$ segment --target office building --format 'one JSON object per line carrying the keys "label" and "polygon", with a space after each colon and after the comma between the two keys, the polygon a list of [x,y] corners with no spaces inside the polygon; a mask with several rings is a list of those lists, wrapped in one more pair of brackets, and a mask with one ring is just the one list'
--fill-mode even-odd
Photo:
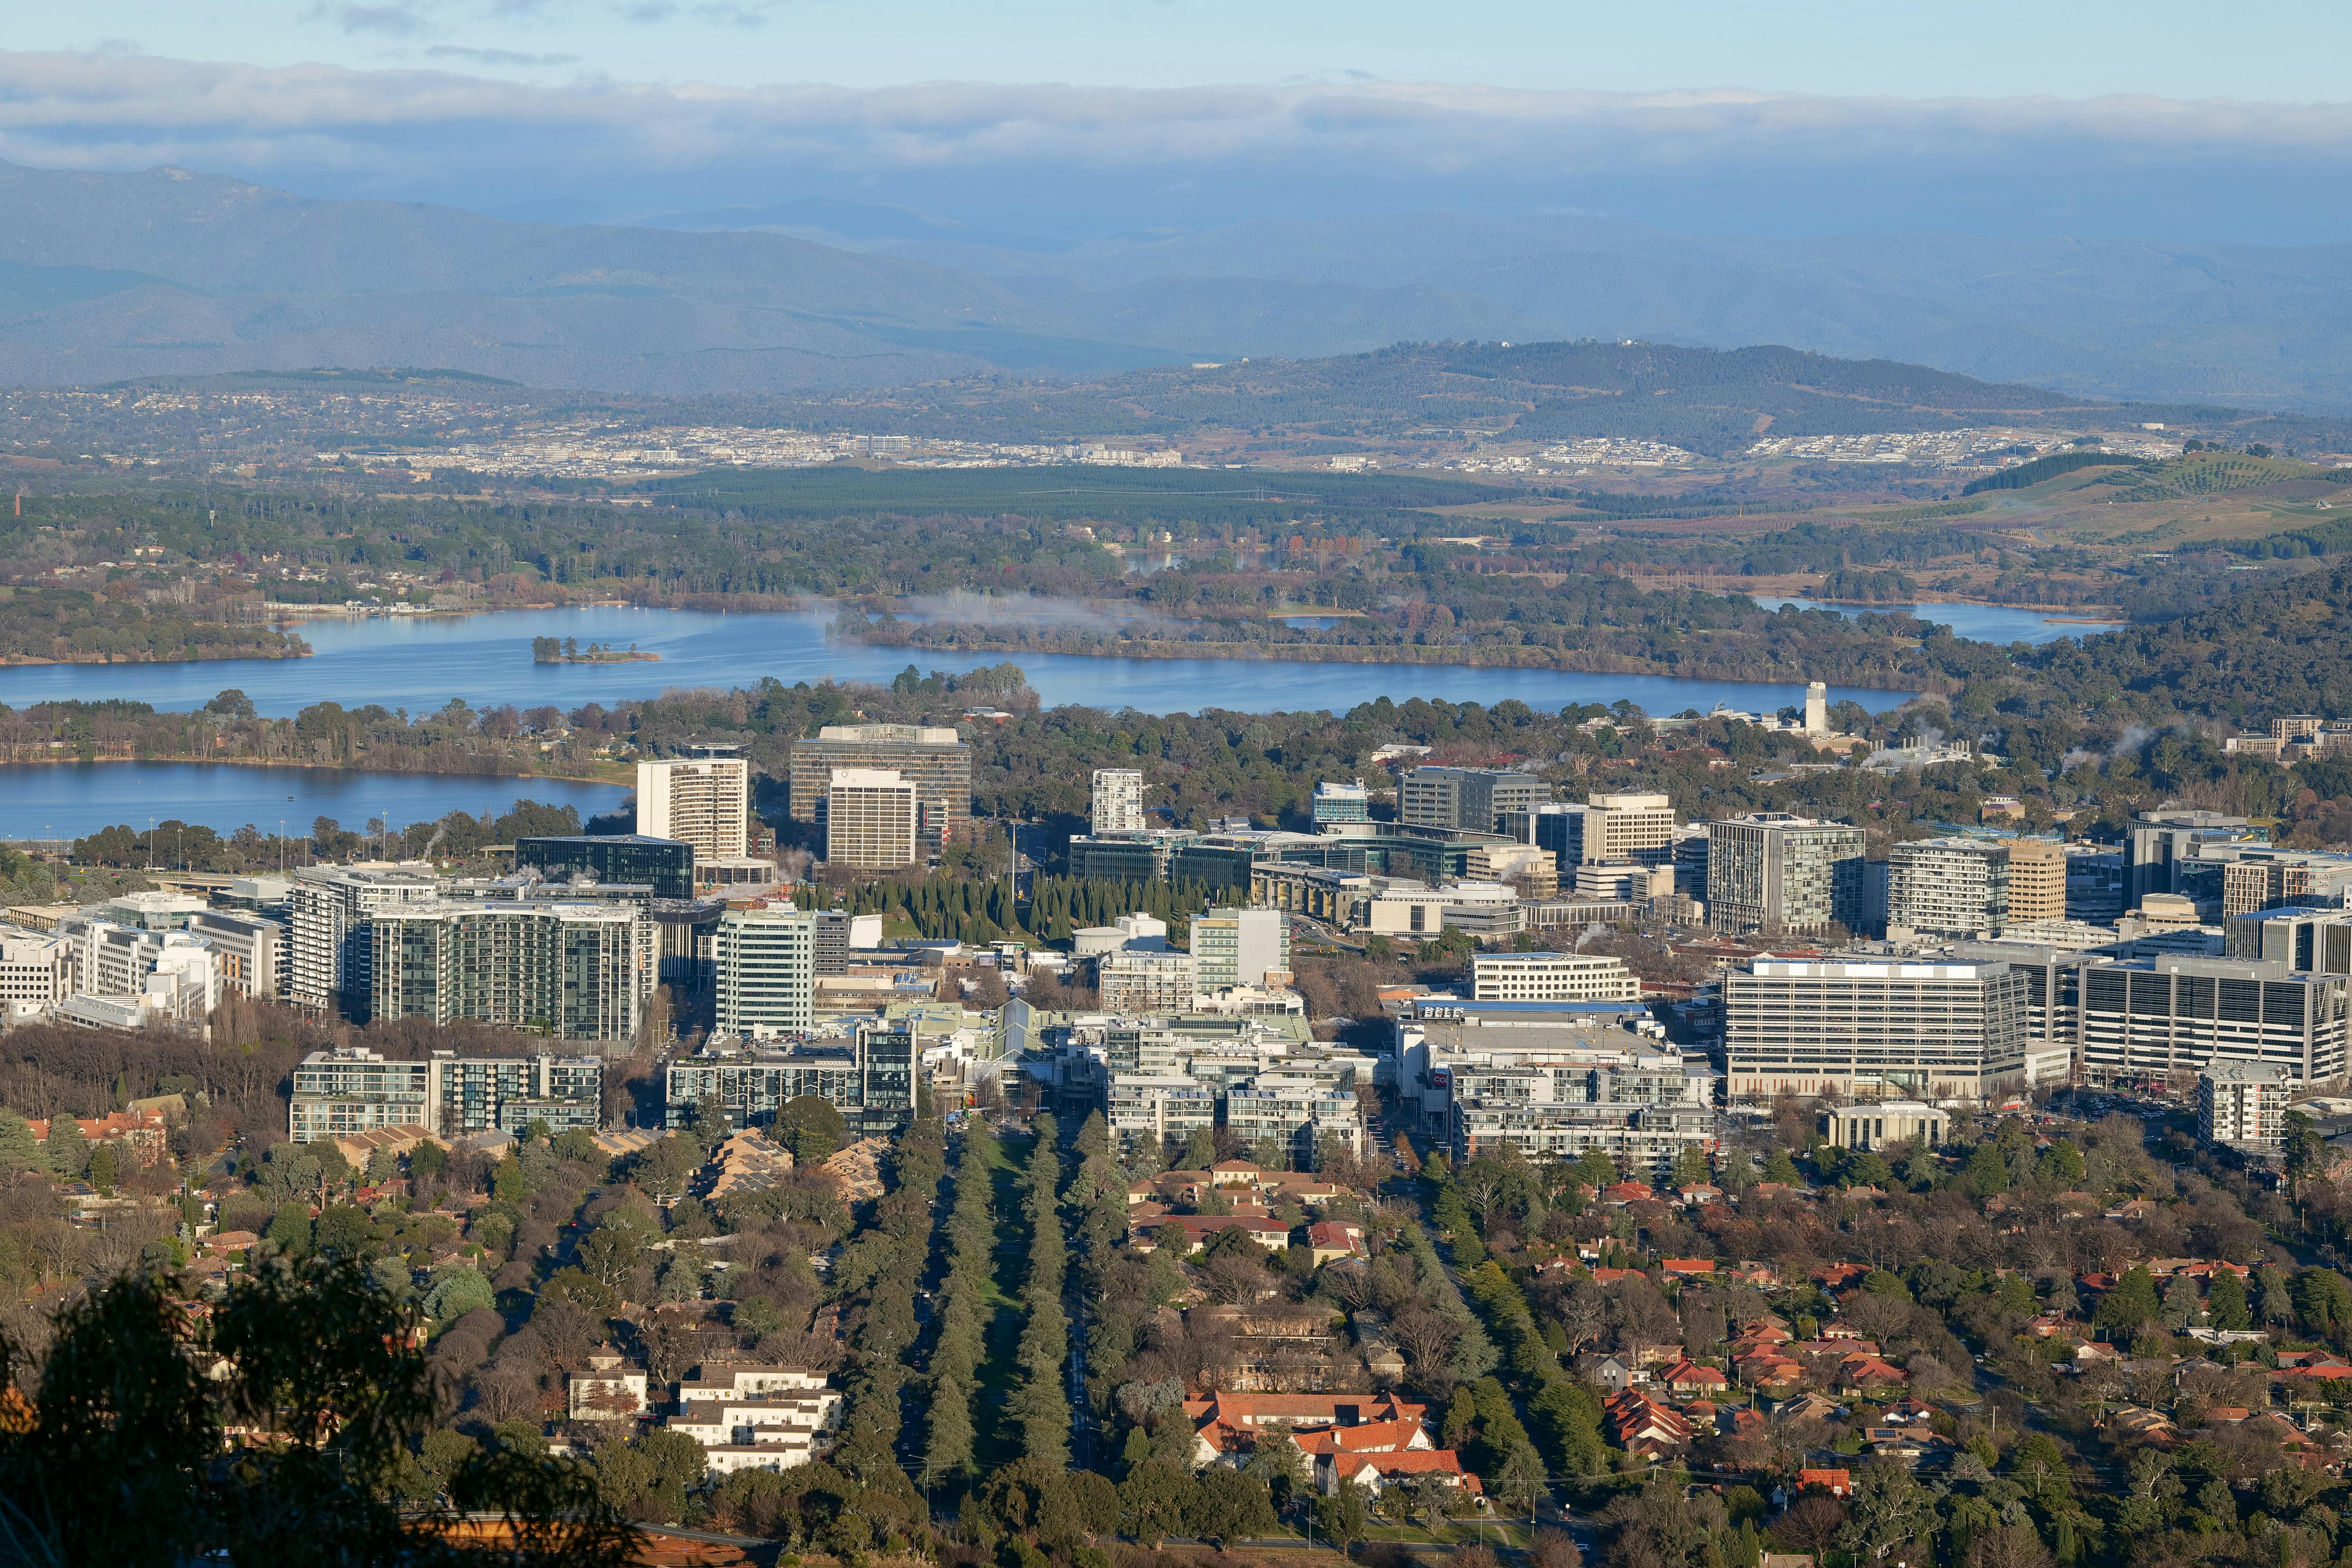
{"label": "office building", "polygon": [[209,945],[216,956],[222,985],[226,992],[259,1001],[283,1001],[290,984],[292,954],[289,931],[285,921],[241,910],[208,909],[190,916],[185,930]]}
{"label": "office building", "polygon": [[302,868],[294,874],[289,895],[292,953],[289,972],[289,994],[294,1005],[314,1014],[340,1013],[351,1022],[365,1023],[373,1000],[372,919],[382,910],[436,898],[439,889],[434,877],[406,870],[324,867]]}
{"label": "office building", "polygon": [[1370,821],[1370,792],[1360,782],[1344,784],[1322,780],[1318,784],[1311,801],[1311,820],[1318,829],[1328,824],[1344,823],[1364,823]]}
{"label": "office building", "polygon": [[829,774],[822,820],[827,864],[864,869],[894,869],[917,864],[919,847],[919,807],[916,786],[894,770],[836,767]]}
{"label": "office building", "polygon": [[744,857],[750,853],[751,781],[749,761],[730,754],[733,747],[704,747],[696,757],[641,762],[637,764],[636,833],[638,837],[681,841],[690,846],[698,859],[715,860]]}
{"label": "office building", "polygon": [[1473,996],[1478,1001],[1640,1002],[1641,982],[1620,959],[1570,952],[1529,952],[1526,953],[1479,953],[1473,957]]}
{"label": "office building", "polygon": [[1675,877],[1675,890],[1680,896],[1703,901],[1706,896],[1708,855],[1711,835],[1706,824],[1695,824],[1677,830],[1670,847],[1670,857]]}
{"label": "office building", "polygon": [[539,1121],[556,1131],[600,1126],[604,1062],[597,1057],[465,1057],[441,1050],[422,1060],[389,1060],[363,1047],[345,1047],[310,1054],[294,1069],[289,1141],[300,1144],[383,1128],[411,1128],[449,1139],[491,1130],[519,1134]]}
{"label": "office building", "polygon": [[2347,890],[2352,890],[2352,858],[2340,855],[2275,849],[2266,847],[2242,847],[2234,858],[2221,864],[2223,919],[2284,905],[2342,906]]}
{"label": "office building", "polygon": [[683,839],[632,835],[525,837],[516,839],[514,865],[517,870],[536,869],[548,883],[562,883],[583,875],[600,884],[646,885],[655,899],[688,900],[695,896],[696,847]]}
{"label": "office building", "polygon": [[2065,846],[2065,919],[2090,924],[2113,924],[2126,909],[2124,854],[2119,850],[2084,845]]}
{"label": "office building", "polygon": [[2294,1079],[2279,1065],[2241,1061],[2213,1065],[2200,1072],[2198,1082],[2198,1141],[2210,1147],[2221,1146],[2264,1158],[2276,1156],[2283,1149]]}
{"label": "office building", "polygon": [[1782,814],[1759,814],[1708,824],[1706,903],[1709,923],[1721,930],[1796,933],[1825,933],[1833,924],[1853,931],[1863,925],[1864,840],[1863,829]]}
{"label": "office building", "polygon": [[841,937],[841,971],[846,968],[846,917],[838,911],[803,911],[786,906],[762,905],[728,910],[718,924],[714,954],[715,1033],[751,1039],[804,1034],[815,1028],[814,998],[822,933]]}
{"label": "office building", "polygon": [[2008,841],[2009,861],[2008,914],[2004,925],[2043,923],[2066,920],[2067,858],[2063,845],[2042,840],[2021,838]]}
{"label": "office building", "polygon": [[715,1096],[737,1127],[772,1125],[777,1111],[792,1100],[809,1094],[825,1100],[842,1113],[853,1137],[888,1136],[904,1127],[913,1115],[916,1034],[910,1020],[860,1022],[851,1036],[782,1045],[718,1037],[693,1056],[671,1061],[666,1080],[667,1124],[674,1129],[688,1126],[697,1104]]}
{"label": "office building", "polygon": [[635,1042],[657,979],[655,931],[646,911],[623,903],[451,900],[399,904],[380,910],[372,920],[372,1018],[423,1018],[440,1026],[459,1022],[492,1024],[568,1040],[620,1046]]}
{"label": "office building", "polygon": [[1670,798],[1661,794],[1620,794],[1591,795],[1583,814],[1579,859],[1586,864],[1670,865],[1676,825]]}
{"label": "office building", "polygon": [[1143,831],[1146,826],[1143,805],[1144,779],[1140,770],[1097,769],[1092,774],[1090,825],[1093,835],[1100,836]]}
{"label": "office building", "polygon": [[1832,1147],[1864,1150],[1915,1143],[1932,1149],[1941,1147],[1948,1134],[1950,1118],[1948,1112],[1916,1100],[1885,1100],[1828,1110],[1820,1114],[1817,1124],[1825,1142]]}
{"label": "office building", "polygon": [[2224,930],[2224,956],[2235,960],[2255,960],[2284,964],[2290,970],[2338,975],[2352,973],[2352,912],[2342,909],[2291,906],[2260,910],[2229,919]]}
{"label": "office building", "polygon": [[1190,949],[1194,963],[1197,986],[1204,994],[1236,986],[1287,987],[1292,977],[1288,916],[1277,910],[1219,908],[1195,914],[1191,922]]}
{"label": "office building", "polygon": [[2338,1079],[2347,1068],[2347,975],[2296,971],[2284,962],[2160,954],[2129,961],[2090,955],[2058,955],[2031,971],[2035,985],[2028,1005],[2042,1016],[2043,1042],[2071,1054],[2079,1081],[2095,1088],[2188,1088],[2189,1077],[2216,1062],[2249,1061],[2277,1065],[2299,1084]]}
{"label": "office building", "polygon": [[32,932],[11,927],[0,927],[0,1020],[36,1016],[73,994],[74,963],[70,942],[52,932]]}
{"label": "office building", "polygon": [[1997,933],[2009,921],[2011,852],[2006,845],[1960,837],[1899,843],[1888,853],[1885,924],[1890,934],[1969,936]]}
{"label": "office building", "polygon": [[1506,771],[1424,766],[1411,770],[1403,776],[1400,793],[1400,816],[1402,824],[1486,833],[1497,831],[1506,813],[1532,813],[1550,799],[1549,786],[1532,775]]}
{"label": "office building", "polygon": [[2126,837],[2123,865],[2125,908],[2137,908],[2148,893],[2184,894],[2205,903],[2221,901],[2221,862],[2207,862],[2200,851],[2206,846],[2260,842],[2264,836],[2245,818],[2168,805],[2157,810],[2138,813]]}
{"label": "office building", "polygon": [[1724,982],[1725,1048],[1728,1092],[1736,1101],[1767,1101],[1783,1093],[1809,1097],[1831,1094],[1854,1100],[1903,1097],[1939,1102],[1996,1100],[2028,1086],[2029,978],[2012,964],[1759,959]]}
{"label": "office building", "polygon": [[947,843],[962,841],[969,830],[971,796],[971,751],[952,727],[877,723],[824,727],[816,739],[794,742],[788,763],[789,812],[793,820],[815,825],[821,821],[832,775],[835,769],[894,770],[914,787],[919,809],[919,832],[923,850],[933,854]]}

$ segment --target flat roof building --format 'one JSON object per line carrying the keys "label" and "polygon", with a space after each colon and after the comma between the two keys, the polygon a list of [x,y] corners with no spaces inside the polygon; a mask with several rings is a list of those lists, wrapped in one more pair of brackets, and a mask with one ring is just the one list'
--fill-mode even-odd
{"label": "flat roof building", "polygon": [[1859,931],[1864,922],[1864,871],[1865,836],[1861,828],[1781,814],[1760,814],[1709,823],[1706,902],[1710,924],[1721,930],[1815,933],[1838,926]]}
{"label": "flat roof building", "polygon": [[636,828],[638,836],[687,842],[699,858],[715,860],[747,856],[750,851],[750,763],[739,757],[711,755],[699,758],[644,761],[637,764]]}
{"label": "flat roof building", "polygon": [[1526,953],[1480,953],[1473,956],[1473,996],[1478,1001],[1640,1001],[1642,983],[1619,958],[1569,952],[1529,952]]}
{"label": "flat roof building", "polygon": [[583,874],[602,884],[646,884],[656,899],[687,900],[694,896],[697,847],[683,839],[633,834],[521,837],[515,842],[515,868],[538,869],[547,882],[563,882]]}
{"label": "flat roof building", "polygon": [[894,869],[917,864],[921,838],[919,827],[920,805],[916,785],[894,769],[835,767],[829,773],[823,818],[826,861],[831,864],[864,869]]}
{"label": "flat roof building", "polygon": [[815,739],[794,742],[788,763],[788,810],[792,820],[814,825],[822,821],[833,773],[836,769],[891,770],[913,786],[918,806],[918,830],[922,849],[934,854],[947,843],[963,841],[970,828],[971,798],[971,749],[952,727],[877,723],[823,727]]}
{"label": "flat roof building", "polygon": [[2010,920],[2011,851],[2005,845],[1962,837],[1946,837],[1895,845],[1888,855],[1886,924],[1889,934],[1965,936],[1998,933]]}
{"label": "flat roof building", "polygon": [[1729,1095],[1738,1101],[1766,1101],[1782,1094],[1867,1100],[1887,1095],[1936,1101],[1991,1101],[2028,1086],[2028,977],[2010,964],[1759,959],[1724,982],[1725,1047]]}

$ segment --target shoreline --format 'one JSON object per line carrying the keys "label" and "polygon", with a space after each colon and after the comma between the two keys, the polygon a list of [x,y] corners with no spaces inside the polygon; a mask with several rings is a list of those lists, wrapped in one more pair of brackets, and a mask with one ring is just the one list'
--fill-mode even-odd
{"label": "shoreline", "polygon": [[[902,648],[909,654],[938,656],[992,653],[1076,658],[1188,659],[1231,663],[1308,663],[1525,669],[1568,675],[1626,676],[1747,685],[1802,686],[1814,678],[1800,671],[1773,675],[1696,673],[1657,667],[1654,662],[1625,656],[1600,656],[1571,666],[1553,658],[1503,657],[1522,649],[1431,647],[1417,644],[1391,647],[1307,643],[1134,643],[1109,649],[1070,650],[1017,646],[990,639],[962,640],[945,647],[934,644],[850,638],[865,647]],[[1873,690],[1933,694],[1942,689],[1932,681],[1925,686],[1884,684],[1866,679],[1842,677],[1832,684]]]}
{"label": "shoreline", "polygon": [[602,785],[623,789],[633,787],[633,781],[570,773],[513,773],[377,768],[342,763],[298,762],[289,760],[183,755],[153,755],[143,757],[96,757],[85,759],[72,753],[42,758],[0,759],[0,767],[74,764],[99,765],[104,764],[129,765],[146,763],[345,772],[383,777],[411,777],[429,779],[543,781]]}

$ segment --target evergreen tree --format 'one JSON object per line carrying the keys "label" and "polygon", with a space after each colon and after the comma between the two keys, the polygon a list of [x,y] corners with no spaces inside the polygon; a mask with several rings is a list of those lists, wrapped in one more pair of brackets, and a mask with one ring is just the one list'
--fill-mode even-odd
{"label": "evergreen tree", "polygon": [[86,1173],[89,1159],[89,1147],[77,1119],[70,1114],[62,1112],[51,1117],[45,1151],[50,1169],[60,1178],[68,1180],[79,1179]]}
{"label": "evergreen tree", "polygon": [[0,1178],[28,1171],[43,1172],[48,1168],[43,1150],[34,1138],[30,1128],[25,1119],[13,1110],[0,1107]]}

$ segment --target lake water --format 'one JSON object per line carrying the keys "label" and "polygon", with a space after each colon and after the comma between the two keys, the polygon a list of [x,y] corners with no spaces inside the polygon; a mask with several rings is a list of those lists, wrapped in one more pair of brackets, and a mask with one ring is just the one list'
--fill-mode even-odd
{"label": "lake water", "polygon": [[384,773],[337,769],[266,767],[198,763],[96,763],[0,764],[0,839],[73,838],[121,823],[146,832],[152,821],[175,818],[227,834],[248,823],[265,834],[307,834],[317,816],[333,817],[347,830],[361,831],[370,817],[382,816],[397,826],[441,817],[452,810],[501,814],[519,797],[577,808],[583,819],[617,808],[629,792],[617,785],[506,776]]}
{"label": "lake water", "polygon": [[[1654,715],[1715,708],[1776,709],[1802,700],[1801,686],[1475,667],[1199,659],[1138,659],[1044,654],[955,654],[835,641],[826,637],[827,612],[736,615],[617,607],[499,613],[465,616],[338,618],[305,622],[300,632],[317,652],[313,658],[163,664],[23,666],[0,668],[0,701],[19,708],[46,700],[120,698],[146,701],[166,711],[198,708],[226,688],[241,689],[265,715],[286,716],[323,700],[352,707],[373,702],[417,715],[460,698],[472,706],[561,706],[654,696],[669,688],[749,687],[770,675],[788,684],[826,679],[887,682],[909,664],[961,671],[1009,659],[1019,664],[1047,705],[1077,704],[1149,711],[1345,710],[1383,695],[1493,703],[1513,697],[1539,708],[1630,700]],[[657,651],[660,660],[596,665],[534,664],[530,644],[541,636]],[[1832,700],[1851,698],[1874,712],[1900,703],[1903,692],[1833,688]]]}
{"label": "lake water", "polygon": [[[198,708],[226,688],[241,689],[264,714],[283,717],[324,700],[425,713],[459,698],[473,706],[575,706],[654,696],[669,688],[751,686],[768,675],[788,683],[827,679],[886,682],[909,664],[960,671],[1013,658],[1046,702],[1167,713],[1214,708],[1248,711],[1349,709],[1381,696],[1494,703],[1514,698],[1541,709],[1626,700],[1658,716],[1717,707],[1769,711],[1802,701],[1801,686],[1474,667],[938,653],[838,642],[825,637],[829,612],[739,615],[614,607],[422,617],[327,618],[301,626],[317,657],[303,659],[0,668],[0,701],[19,708],[47,700],[135,699],[169,711]],[[305,827],[320,814],[353,827],[380,814],[403,826],[456,810],[504,809],[518,796],[609,811],[624,793],[612,786],[468,776],[389,774],[210,764],[97,763],[0,766],[0,837],[72,837],[111,824],[175,816],[228,832],[247,822],[271,832],[279,819]],[[541,636],[657,651],[661,660],[600,665],[534,664],[530,644]],[[1900,704],[1906,693],[1832,687],[1831,700],[1851,699],[1874,712]]]}
{"label": "lake water", "polygon": [[2004,646],[2020,641],[2034,645],[2113,629],[2113,624],[2063,618],[2074,612],[2018,606],[1946,603],[1903,605],[1861,605],[1821,602],[1801,598],[1755,596],[1756,604],[1769,610],[1791,604],[1801,609],[1827,609],[1849,616],[1868,613],[1907,613],[1926,621],[1949,626],[1957,637]]}

